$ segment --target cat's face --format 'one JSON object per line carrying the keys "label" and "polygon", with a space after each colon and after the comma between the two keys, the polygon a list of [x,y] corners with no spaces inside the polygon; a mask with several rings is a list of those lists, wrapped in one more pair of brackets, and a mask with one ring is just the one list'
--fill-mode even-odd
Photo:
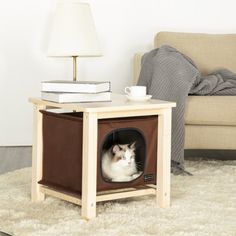
{"label": "cat's face", "polygon": [[113,157],[112,159],[113,163],[116,163],[124,167],[128,167],[134,165],[135,163],[135,143],[131,143],[133,144],[118,145],[114,145],[112,148]]}

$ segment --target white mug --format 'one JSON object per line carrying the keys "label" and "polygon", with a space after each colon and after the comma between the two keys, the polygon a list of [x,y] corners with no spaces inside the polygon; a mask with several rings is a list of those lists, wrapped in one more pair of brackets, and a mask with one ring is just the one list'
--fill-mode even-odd
{"label": "white mug", "polygon": [[129,86],[131,87],[126,87],[125,89],[125,93],[130,96],[135,97],[145,97],[146,95],[146,86]]}

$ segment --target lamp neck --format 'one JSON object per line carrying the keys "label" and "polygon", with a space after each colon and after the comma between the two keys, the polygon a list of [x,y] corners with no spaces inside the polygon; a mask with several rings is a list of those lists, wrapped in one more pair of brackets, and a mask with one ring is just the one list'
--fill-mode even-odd
{"label": "lamp neck", "polygon": [[73,81],[76,81],[77,79],[77,56],[72,56],[73,60]]}

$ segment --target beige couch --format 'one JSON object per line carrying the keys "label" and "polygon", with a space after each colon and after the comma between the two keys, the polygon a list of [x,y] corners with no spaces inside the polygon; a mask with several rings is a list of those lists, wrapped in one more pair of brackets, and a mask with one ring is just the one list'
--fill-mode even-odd
{"label": "beige couch", "polygon": [[[236,96],[189,96],[186,102],[185,123],[185,149],[227,149],[236,150]],[[154,42],[154,48],[159,47],[164,44],[171,45],[194,60],[200,70],[204,74],[209,73],[216,69],[222,68],[226,68],[236,73],[236,34],[215,35],[209,34],[187,33],[161,32],[156,35]],[[136,83],[140,72],[141,54],[135,54],[134,71],[134,83]]]}

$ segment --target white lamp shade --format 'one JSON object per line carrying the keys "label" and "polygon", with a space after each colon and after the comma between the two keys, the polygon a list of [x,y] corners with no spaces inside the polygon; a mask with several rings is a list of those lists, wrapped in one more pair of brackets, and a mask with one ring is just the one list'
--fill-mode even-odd
{"label": "white lamp shade", "polygon": [[72,1],[62,1],[57,3],[55,12],[52,24],[52,28],[49,43],[48,52],[48,56],[57,56],[61,57],[74,56],[88,57],[89,56],[101,56],[101,54],[97,37],[96,31],[91,12],[89,4],[74,0]]}

